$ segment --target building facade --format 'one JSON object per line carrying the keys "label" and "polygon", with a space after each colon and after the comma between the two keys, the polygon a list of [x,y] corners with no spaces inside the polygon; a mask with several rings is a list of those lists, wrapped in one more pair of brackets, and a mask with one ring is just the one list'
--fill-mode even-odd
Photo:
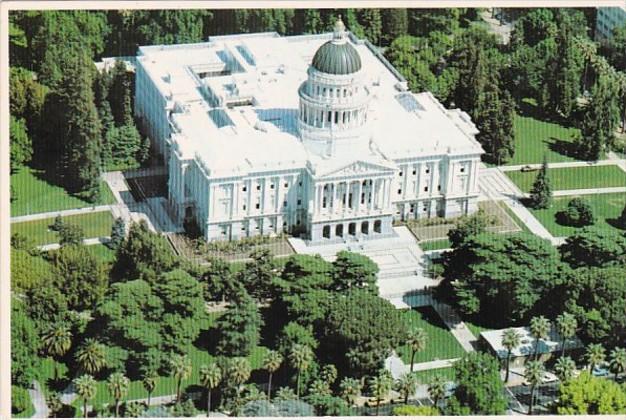
{"label": "building facade", "polygon": [[135,114],[142,119],[157,152],[169,169],[169,205],[175,221],[194,220],[207,240],[228,240],[257,235],[272,235],[283,231],[303,235],[312,242],[333,241],[393,235],[392,221],[414,218],[449,217],[471,213],[477,209],[479,163],[483,150],[475,138],[478,131],[467,114],[458,109],[446,110],[431,93],[409,93],[405,80],[370,43],[352,36],[339,20],[333,33],[284,37],[271,33],[211,37],[207,43],[166,46],[140,47],[136,65]]}
{"label": "building facade", "polygon": [[626,25],[626,6],[622,6],[620,7],[601,7],[597,8],[596,23],[596,29],[595,33],[597,41],[606,41],[612,37],[614,29],[622,27]]}

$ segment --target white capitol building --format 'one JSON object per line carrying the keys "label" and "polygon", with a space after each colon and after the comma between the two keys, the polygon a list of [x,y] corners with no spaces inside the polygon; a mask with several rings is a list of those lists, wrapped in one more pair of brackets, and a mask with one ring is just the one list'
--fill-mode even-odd
{"label": "white capitol building", "polygon": [[477,130],[466,113],[456,109],[447,111],[430,93],[409,93],[406,81],[368,41],[357,39],[338,22],[333,33],[284,37],[272,32],[211,37],[207,43],[140,47],[136,65],[136,90],[135,113],[143,119],[155,148],[169,168],[169,207],[176,222],[193,217],[207,240],[227,240],[256,235],[271,235],[284,231],[303,235],[313,243],[393,235],[392,221],[440,216],[448,218],[477,210],[479,161],[483,150],[475,138]]}

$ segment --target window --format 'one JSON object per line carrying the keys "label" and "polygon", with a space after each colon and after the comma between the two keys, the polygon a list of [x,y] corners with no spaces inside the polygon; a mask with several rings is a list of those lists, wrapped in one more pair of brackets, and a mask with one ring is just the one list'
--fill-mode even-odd
{"label": "window", "polygon": [[286,181],[284,184],[285,189],[286,187],[287,189],[289,185]]}
{"label": "window", "polygon": [[283,203],[283,207],[287,207],[288,203],[289,202],[285,201]]}
{"label": "window", "polygon": [[424,189],[425,192],[429,191],[428,190],[428,186],[425,186]]}
{"label": "window", "polygon": [[437,187],[438,191],[441,191],[441,185],[438,185],[438,189]]}
{"label": "window", "polygon": [[242,191],[245,192],[247,191],[247,186],[243,186]]}
{"label": "window", "polygon": [[274,183],[271,183],[270,185],[270,189],[274,189],[275,187]]}
{"label": "window", "polygon": [[260,209],[260,203],[256,203],[255,207],[256,209]]}
{"label": "window", "polygon": [[416,175],[416,171],[415,168],[412,172],[412,175]]}
{"label": "window", "polygon": [[243,210],[245,211],[247,207],[246,204],[243,204]]}
{"label": "window", "polygon": [[430,168],[426,168],[425,173],[428,174],[430,173]]}
{"label": "window", "polygon": [[299,219],[297,220],[296,221],[296,225],[300,225],[301,223]]}
{"label": "window", "polygon": [[299,199],[297,201],[297,205],[300,206],[302,201],[303,200]]}
{"label": "window", "polygon": [[302,180],[301,182],[300,180],[298,185],[301,187],[302,185]]}
{"label": "window", "polygon": [[465,167],[461,167],[460,170],[461,173],[465,172]]}
{"label": "window", "polygon": [[261,189],[261,187],[259,183],[256,187],[256,189],[257,191]]}
{"label": "window", "polygon": [[241,231],[245,231],[246,230],[245,226],[242,226]]}
{"label": "window", "polygon": [[403,171],[400,171],[399,174],[400,177],[404,176],[403,175]]}
{"label": "window", "polygon": [[398,189],[398,194],[399,196],[402,192],[402,189]]}

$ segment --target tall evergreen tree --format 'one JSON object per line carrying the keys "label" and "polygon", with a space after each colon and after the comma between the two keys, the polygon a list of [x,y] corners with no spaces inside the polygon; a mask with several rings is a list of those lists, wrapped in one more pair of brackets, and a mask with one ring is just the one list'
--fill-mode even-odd
{"label": "tall evergreen tree", "polygon": [[514,129],[513,125],[515,105],[511,96],[508,91],[501,92],[496,83],[491,82],[486,85],[484,96],[476,123],[480,132],[476,138],[483,146],[487,152],[486,158],[490,161],[499,165],[511,158],[515,152],[514,137]]}
{"label": "tall evergreen tree", "polygon": [[302,29],[304,33],[318,33],[321,29],[321,23],[322,25],[321,16],[319,10],[314,8],[309,8],[304,10],[303,25]]}
{"label": "tall evergreen tree", "polygon": [[539,209],[550,207],[552,199],[552,189],[550,180],[547,173],[548,169],[547,159],[544,155],[542,166],[533,184],[530,194],[530,202],[533,208]]}
{"label": "tall evergreen tree", "polygon": [[395,39],[400,36],[408,34],[408,13],[407,9],[401,8],[395,8],[391,9],[382,9],[382,25],[383,39],[386,44],[390,44]]}
{"label": "tall evergreen tree", "polygon": [[379,9],[365,8],[361,10],[359,18],[364,30],[365,36],[369,41],[375,45],[379,45],[382,33],[382,21],[381,14]]}

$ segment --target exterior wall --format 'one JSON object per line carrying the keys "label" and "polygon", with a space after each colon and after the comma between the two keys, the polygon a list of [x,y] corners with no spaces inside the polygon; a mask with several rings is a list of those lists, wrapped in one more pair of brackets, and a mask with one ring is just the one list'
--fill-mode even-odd
{"label": "exterior wall", "polygon": [[612,33],[614,28],[622,26],[626,24],[626,6],[624,7],[601,7],[597,9],[596,32],[596,36],[597,40],[602,41],[612,37]]}
{"label": "exterior wall", "polygon": [[135,101],[134,110],[135,115],[145,123],[145,127],[152,142],[156,152],[164,157],[164,162],[168,162],[169,158],[166,146],[171,133],[170,124],[168,118],[168,101],[159,90],[144,67],[141,57],[140,55],[136,62]]}

